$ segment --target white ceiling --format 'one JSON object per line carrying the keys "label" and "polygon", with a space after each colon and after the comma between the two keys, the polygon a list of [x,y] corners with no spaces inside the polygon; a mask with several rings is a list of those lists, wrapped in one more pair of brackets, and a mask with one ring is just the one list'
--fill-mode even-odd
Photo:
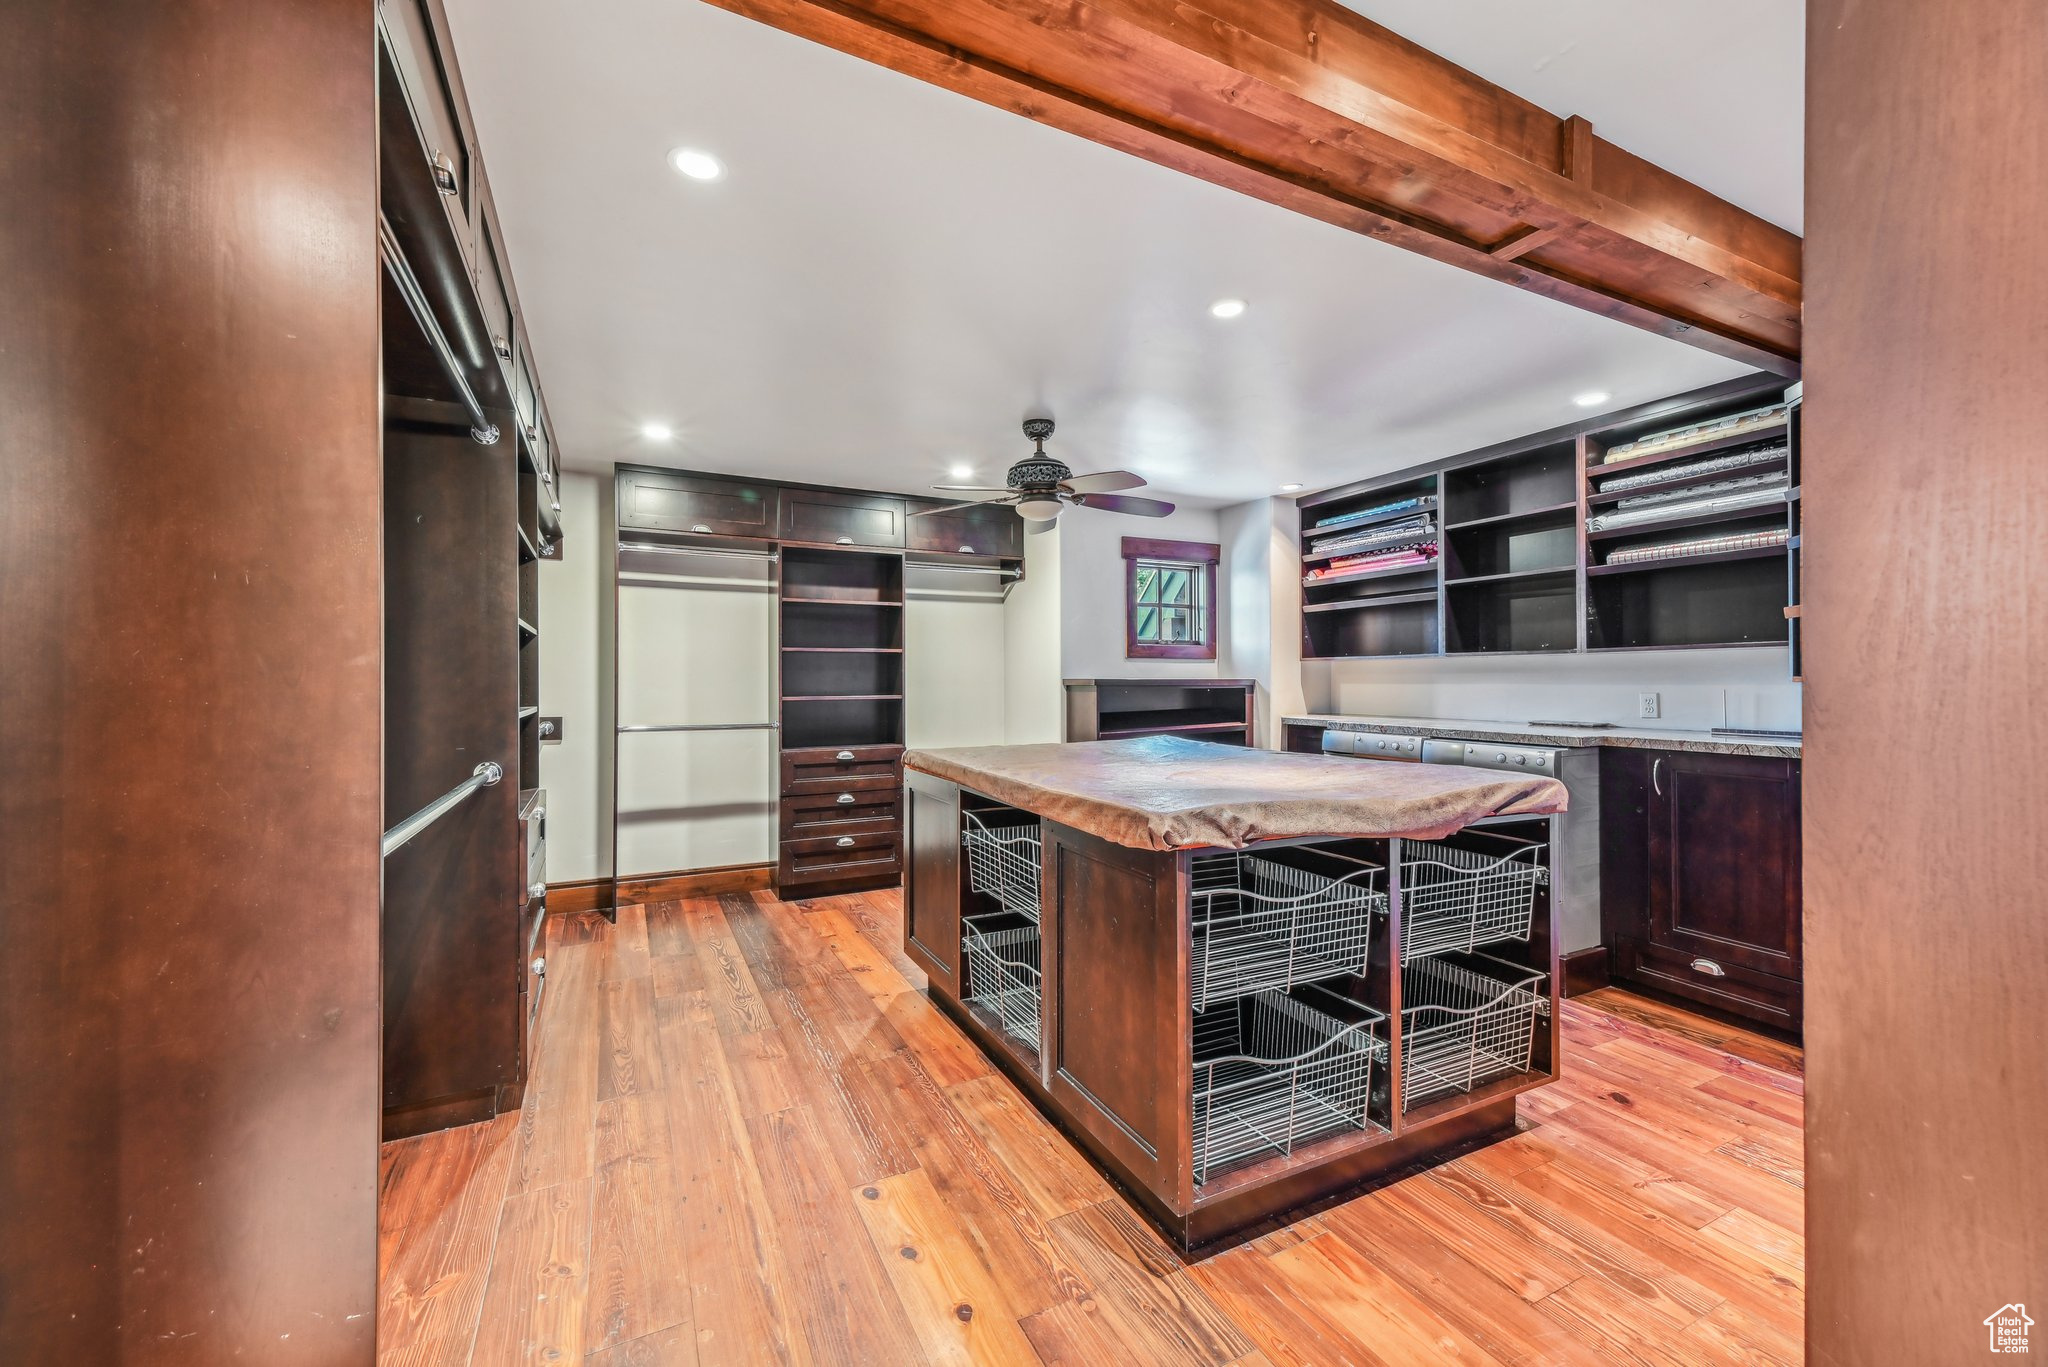
{"label": "white ceiling", "polygon": [[[955,462],[990,480],[1028,450],[1015,425],[1041,406],[1061,424],[1051,448],[1079,471],[1127,466],[1183,502],[1224,503],[1271,493],[1284,481],[1319,488],[1575,419],[1574,393],[1605,389],[1619,407],[1741,374],[1737,365],[1289,213],[881,69],[693,0],[614,0],[601,14],[552,0],[447,0],[516,279],[567,465],[601,471],[622,460],[909,492],[946,477]],[[1422,0],[1358,5],[1378,19],[1413,9],[1416,37],[1553,108],[1583,113],[1612,138],[1665,138],[1671,169],[1706,180],[1766,161],[1774,171],[1738,188],[1769,215],[1789,163],[1795,221],[1799,129],[1732,151],[1711,128],[1754,117],[1745,92],[1700,79],[1702,106],[1667,118],[1673,74],[1632,90],[1613,79],[1618,27],[1669,63],[1682,29],[1694,64],[1734,63],[1737,38],[1612,2],[1569,5],[1603,36],[1550,62],[1512,54],[1523,0],[1442,7],[1468,17],[1452,24]],[[728,177],[710,185],[684,181],[664,161],[678,144],[710,149],[727,162]],[[1769,0],[1667,0],[1640,9],[1701,15]],[[1569,64],[1591,88],[1568,100],[1536,88]],[[1233,323],[1209,318],[1208,303],[1234,294],[1252,307]],[[643,421],[672,423],[678,439],[662,447],[637,436]],[[1419,31],[1424,17],[1453,31],[1433,40]],[[1556,47],[1560,24],[1527,22]]]}

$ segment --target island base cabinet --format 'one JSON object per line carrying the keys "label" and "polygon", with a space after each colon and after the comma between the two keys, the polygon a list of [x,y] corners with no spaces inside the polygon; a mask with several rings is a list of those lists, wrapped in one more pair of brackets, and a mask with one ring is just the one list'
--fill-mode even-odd
{"label": "island base cabinet", "polygon": [[1602,754],[1602,916],[1614,980],[1668,993],[1793,1033],[1800,1029],[1802,997],[1800,763],[1786,758],[1612,748]]}

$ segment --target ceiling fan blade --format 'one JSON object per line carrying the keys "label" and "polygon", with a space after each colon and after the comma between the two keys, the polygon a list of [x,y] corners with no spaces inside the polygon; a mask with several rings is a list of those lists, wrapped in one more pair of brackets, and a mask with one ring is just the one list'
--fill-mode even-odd
{"label": "ceiling fan blade", "polygon": [[1161,500],[1110,494],[1088,494],[1077,497],[1075,501],[1085,506],[1120,513],[1148,517],[1165,517],[1175,511],[1175,504]]}
{"label": "ceiling fan blade", "polygon": [[920,509],[911,511],[908,516],[922,516],[939,514],[969,508],[993,506],[1014,502],[1012,498],[1007,497],[998,499],[975,499],[934,508]]}
{"label": "ceiling fan blade", "polygon": [[1025,531],[1027,535],[1038,535],[1053,531],[1057,524],[1057,518],[1049,518],[1040,520],[1025,520]]}
{"label": "ceiling fan blade", "polygon": [[1008,495],[1016,491],[1006,486],[972,486],[952,484],[937,484],[929,487],[942,491],[976,493],[985,493],[995,495]]}
{"label": "ceiling fan blade", "polygon": [[1142,487],[1148,482],[1142,477],[1129,471],[1118,470],[1072,477],[1063,482],[1068,489],[1077,494],[1106,493]]}

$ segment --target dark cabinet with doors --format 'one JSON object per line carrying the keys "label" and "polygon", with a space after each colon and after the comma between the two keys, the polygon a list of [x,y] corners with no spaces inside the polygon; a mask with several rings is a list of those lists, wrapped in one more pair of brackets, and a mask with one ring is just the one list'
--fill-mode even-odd
{"label": "dark cabinet with doors", "polygon": [[771,538],[776,535],[777,491],[773,484],[671,471],[621,466],[617,478],[617,516],[620,529],[669,531],[691,534]]}
{"label": "dark cabinet with doors", "polygon": [[819,544],[903,549],[906,544],[906,503],[902,497],[787,487],[780,491],[780,535],[786,540]]}
{"label": "dark cabinet with doors", "polygon": [[941,553],[1022,558],[1023,523],[1014,510],[1006,505],[958,507],[944,512],[925,511],[949,506],[934,500],[908,500],[908,511],[916,515],[908,517],[906,549]]}
{"label": "dark cabinet with doors", "polygon": [[1785,1030],[1800,1029],[1802,996],[1800,762],[1792,758],[1611,748],[1602,751],[1602,918],[1615,980],[1671,993]]}

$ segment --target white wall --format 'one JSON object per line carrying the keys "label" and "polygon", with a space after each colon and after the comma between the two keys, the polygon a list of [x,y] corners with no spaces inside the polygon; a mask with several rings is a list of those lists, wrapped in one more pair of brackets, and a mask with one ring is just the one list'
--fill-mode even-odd
{"label": "white wall", "polygon": [[[1009,618],[1008,603],[919,596],[905,605],[905,740],[911,748],[931,748],[1004,744],[1006,729],[1006,643]],[[977,581],[985,576],[956,576]]]}
{"label": "white wall", "polygon": [[[1700,729],[1723,725],[1795,730],[1801,724],[1801,686],[1788,680],[1788,652],[1781,648],[1724,648],[1707,650],[1634,652],[1580,656],[1525,655],[1502,659],[1452,657],[1307,663],[1303,670],[1307,706],[1312,712],[1496,720],[1602,720],[1643,726]],[[1656,723],[1637,720],[1638,694],[1649,691],[1660,693],[1661,717]]]}
{"label": "white wall", "polygon": [[[1125,658],[1125,567],[1121,549],[1124,536],[1215,543],[1221,540],[1218,514],[1215,510],[1182,508],[1164,519],[1142,519],[1077,508],[1062,514],[1056,535],[1060,544],[1060,666],[1065,678],[1219,678],[1217,662],[1197,660],[1133,660]],[[1219,632],[1230,631],[1228,602],[1212,604]],[[1227,565],[1219,565],[1217,598],[1224,601]]]}
{"label": "white wall", "polygon": [[1227,507],[1218,513],[1223,558],[1219,570],[1219,593],[1226,601],[1224,631],[1219,640],[1218,677],[1256,679],[1258,725],[1254,743],[1274,749],[1280,743],[1280,717],[1304,711],[1300,656],[1299,513],[1292,499],[1273,497]]}
{"label": "white wall", "polygon": [[1066,535],[1065,518],[1051,533],[1025,536],[1025,578],[1012,587],[1005,606],[1004,685],[1005,726],[1002,741],[1009,744],[1057,742],[1063,738],[1064,697],[1062,686],[1062,543]]}
{"label": "white wall", "polygon": [[613,518],[610,477],[566,472],[560,478],[564,540],[561,560],[539,562],[541,714],[563,718],[563,740],[541,744],[541,779],[548,793],[548,880],[556,883],[608,877],[611,845],[612,605]]}

